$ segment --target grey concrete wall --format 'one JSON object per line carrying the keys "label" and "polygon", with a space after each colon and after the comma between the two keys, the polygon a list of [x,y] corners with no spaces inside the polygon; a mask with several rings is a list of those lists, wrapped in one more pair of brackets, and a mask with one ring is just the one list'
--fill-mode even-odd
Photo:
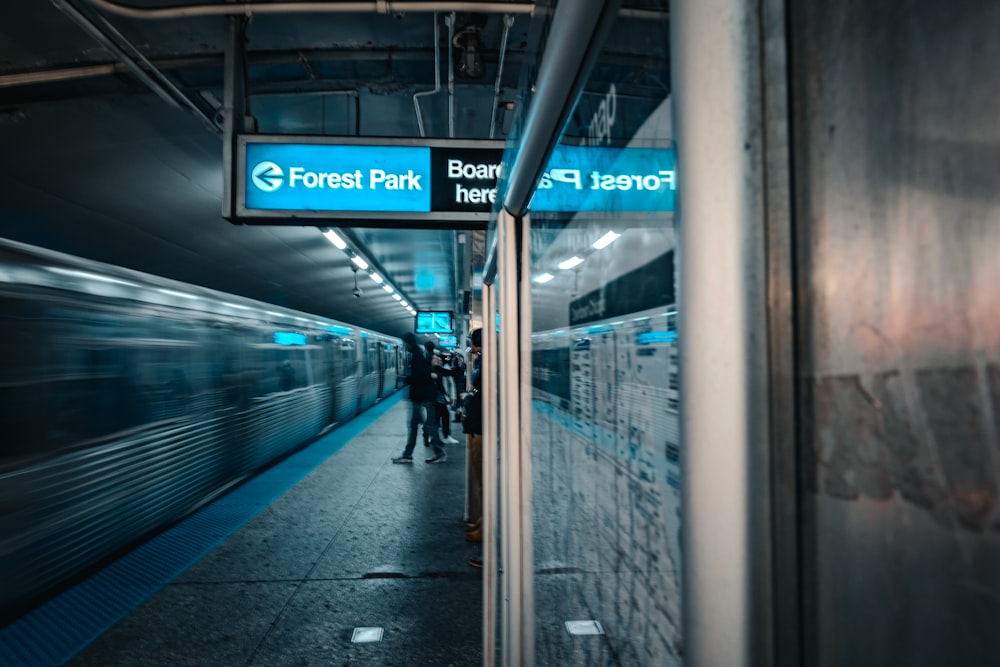
{"label": "grey concrete wall", "polygon": [[808,665],[985,665],[1000,660],[1000,286],[1000,4],[990,0],[924,1],[819,0],[790,7],[795,208],[797,242],[801,439],[805,490],[802,516],[804,636]]}

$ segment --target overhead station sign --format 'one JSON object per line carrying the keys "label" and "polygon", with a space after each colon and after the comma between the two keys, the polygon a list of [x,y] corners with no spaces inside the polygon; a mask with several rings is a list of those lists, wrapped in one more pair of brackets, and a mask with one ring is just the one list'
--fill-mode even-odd
{"label": "overhead station sign", "polygon": [[[497,183],[502,175],[503,142],[412,139],[384,139],[274,135],[242,135],[238,137],[236,163],[236,213],[232,222],[251,224],[301,224],[342,219],[352,220],[360,226],[393,225],[468,228],[485,228],[498,197]],[[672,149],[594,147],[558,145],[552,154],[528,210],[567,215],[582,211],[631,212],[673,211],[675,202],[675,157]]]}
{"label": "overhead station sign", "polygon": [[558,213],[589,212],[638,212],[673,211],[675,207],[676,190],[675,152],[668,148],[615,148],[557,145],[553,152],[529,206],[529,211]]}
{"label": "overhead station sign", "polygon": [[303,224],[303,219],[373,221],[422,221],[459,228],[486,227],[495,199],[503,145],[500,141],[357,139],[338,137],[299,137],[283,135],[240,135],[237,148],[237,191],[236,222],[267,224]]}

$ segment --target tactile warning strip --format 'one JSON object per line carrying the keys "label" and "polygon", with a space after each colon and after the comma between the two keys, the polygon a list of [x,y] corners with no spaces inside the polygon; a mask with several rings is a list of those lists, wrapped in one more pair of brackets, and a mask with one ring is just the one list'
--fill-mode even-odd
{"label": "tactile warning strip", "polygon": [[220,498],[96,573],[84,581],[0,629],[0,667],[45,667],[62,665],[247,523],[381,417],[400,401],[406,392],[401,390],[356,418]]}

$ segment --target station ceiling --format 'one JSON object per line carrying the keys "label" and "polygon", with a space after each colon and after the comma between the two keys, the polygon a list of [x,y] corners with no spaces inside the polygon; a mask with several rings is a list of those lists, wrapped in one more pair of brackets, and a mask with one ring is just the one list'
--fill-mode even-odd
{"label": "station ceiling", "polygon": [[[217,12],[228,4],[214,0],[167,5],[167,0],[132,0],[128,5],[102,0],[13,0],[0,6],[0,236],[224,291],[398,335],[412,329],[413,317],[362,273],[357,274],[363,297],[352,296],[355,277],[347,256],[327,242],[316,226],[236,226],[222,217],[224,60],[227,19]],[[250,18],[246,30],[247,107],[262,134],[478,139],[505,139],[529,81],[539,38],[539,18],[553,3],[512,1],[487,3],[321,2],[310,12],[303,2],[239,4]],[[358,227],[345,220],[330,222],[420,309],[459,310],[485,255],[484,232]],[[604,77],[621,83],[623,94],[660,100],[665,82],[642,76],[650,56],[625,38],[612,43]],[[639,30],[663,2],[631,3],[630,29]],[[588,118],[572,120],[585,133]]]}

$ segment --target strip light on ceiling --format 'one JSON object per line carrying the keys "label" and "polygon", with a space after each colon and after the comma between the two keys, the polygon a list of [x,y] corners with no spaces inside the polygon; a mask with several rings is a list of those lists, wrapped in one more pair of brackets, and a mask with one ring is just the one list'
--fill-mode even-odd
{"label": "strip light on ceiling", "polygon": [[592,247],[596,249],[603,249],[620,237],[620,234],[613,231],[609,231],[603,236],[595,242],[594,242]]}
{"label": "strip light on ceiling", "polygon": [[575,267],[582,263],[583,263],[584,259],[578,256],[574,256],[558,264],[558,268],[564,270],[570,269]]}
{"label": "strip light on ceiling", "polygon": [[404,307],[413,312],[408,304],[403,301],[397,289],[393,287],[389,281],[374,270],[362,255],[352,248],[345,239],[333,229],[329,228],[325,228],[320,231],[328,241],[347,255],[355,265],[366,272],[373,282],[381,285],[384,291],[403,303]]}
{"label": "strip light on ceiling", "polygon": [[344,250],[347,248],[347,244],[336,232],[331,229],[328,229],[322,233],[333,245],[339,249]]}
{"label": "strip light on ceiling", "polygon": [[[590,246],[595,250],[600,250],[605,248],[622,236],[613,230],[609,230]],[[588,255],[594,251],[589,250],[580,254],[584,256],[575,255],[559,263],[558,268],[562,270],[572,269],[583,263]],[[535,276],[531,281],[539,284],[543,284],[547,283],[555,278],[553,274],[548,272],[544,272]]]}

